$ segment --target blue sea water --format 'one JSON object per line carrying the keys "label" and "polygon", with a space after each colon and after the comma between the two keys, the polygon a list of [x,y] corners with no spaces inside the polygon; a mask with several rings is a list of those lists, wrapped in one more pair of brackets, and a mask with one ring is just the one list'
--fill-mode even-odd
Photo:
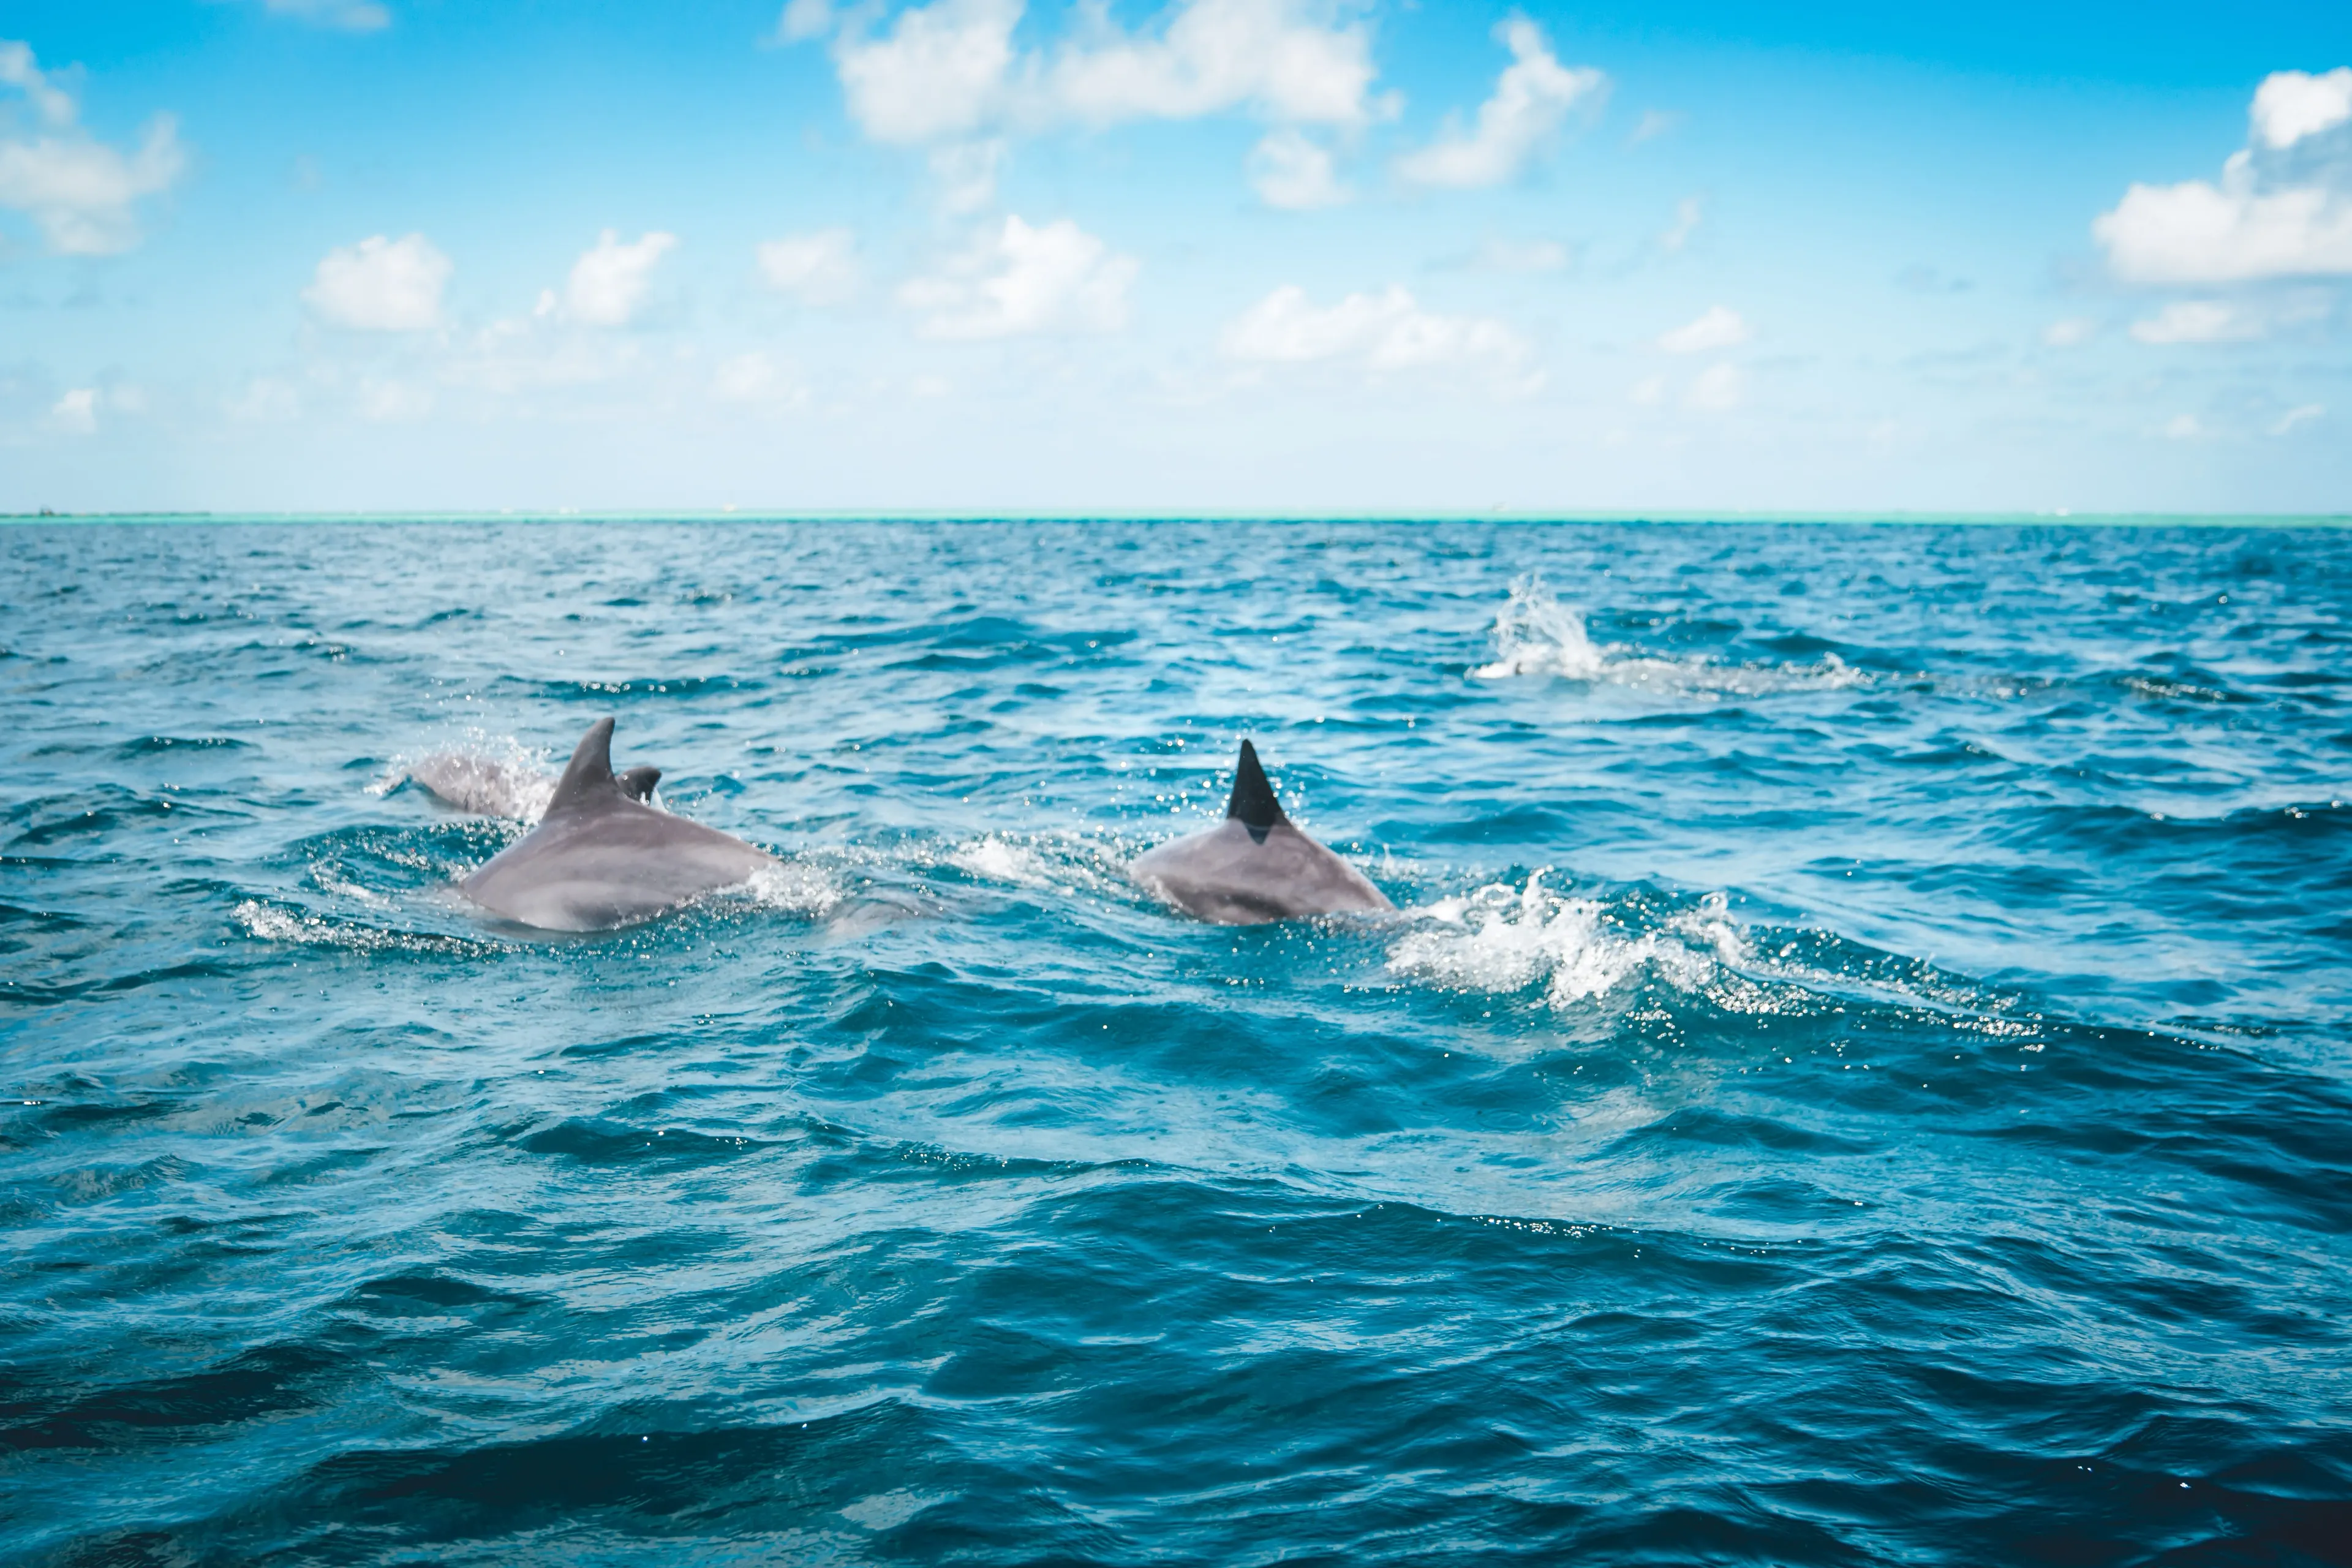
{"label": "blue sea water", "polygon": [[[0,1556],[38,1563],[2345,1563],[2352,1538],[2352,532],[2306,530],[1929,526],[538,521],[8,527],[0,550]],[[618,761],[661,764],[666,805],[782,855],[777,878],[631,931],[551,939],[485,920],[451,884],[525,827],[439,806],[404,769],[452,749],[542,773],[609,712]],[[1129,884],[1127,859],[1215,814],[1239,738],[1254,736],[1295,819],[1364,866],[1397,915],[1234,930],[1178,919]]]}

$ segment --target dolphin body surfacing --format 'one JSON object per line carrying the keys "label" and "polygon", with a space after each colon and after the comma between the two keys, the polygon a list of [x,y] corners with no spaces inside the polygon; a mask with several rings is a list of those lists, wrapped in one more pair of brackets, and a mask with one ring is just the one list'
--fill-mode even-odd
{"label": "dolphin body surfacing", "polygon": [[[525,821],[535,820],[541,810],[537,797],[552,792],[545,774],[470,752],[446,752],[431,754],[408,768],[404,776],[447,806],[468,815],[507,817]],[[662,770],[646,764],[618,772],[614,778],[623,791],[639,801],[649,802]]]}
{"label": "dolphin body surfacing", "polygon": [[641,921],[718,889],[741,884],[776,858],[738,839],[650,806],[631,784],[649,795],[657,770],[645,769],[616,778],[608,757],[614,720],[599,720],[580,742],[538,826],[462,880],[465,896],[499,915],[541,929],[575,931],[610,929]]}
{"label": "dolphin body surfacing", "polygon": [[1132,862],[1135,880],[1183,912],[1215,924],[1254,924],[1317,915],[1391,910],[1394,905],[1357,869],[1288,822],[1248,740],[1243,740],[1225,821],[1215,828],[1180,838],[1148,852]]}

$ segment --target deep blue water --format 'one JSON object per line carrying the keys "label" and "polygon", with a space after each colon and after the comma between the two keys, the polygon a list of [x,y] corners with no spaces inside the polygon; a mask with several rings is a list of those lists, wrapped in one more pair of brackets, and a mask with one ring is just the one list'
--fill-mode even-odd
{"label": "deep blue water", "polygon": [[[36,1563],[2347,1563],[2352,1546],[2352,532],[1989,527],[594,523],[9,527],[0,545],[0,1556]],[[446,748],[548,765],[609,712],[618,761],[660,763],[667,805],[784,855],[775,883],[621,934],[542,939],[479,919],[450,884],[523,828],[437,807],[401,769]],[[1172,917],[1126,883],[1125,858],[1214,813],[1246,732],[1302,825],[1356,858],[1402,908],[1396,918],[1230,930]]]}

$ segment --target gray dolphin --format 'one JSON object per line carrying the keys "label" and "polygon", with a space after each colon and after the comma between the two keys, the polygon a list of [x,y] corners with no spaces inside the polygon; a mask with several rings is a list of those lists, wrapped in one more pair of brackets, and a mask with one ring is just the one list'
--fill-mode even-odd
{"label": "gray dolphin", "polygon": [[[408,768],[405,776],[446,805],[469,815],[499,816],[529,821],[538,816],[537,797],[551,793],[551,784],[544,774],[472,752],[434,752]],[[640,801],[650,802],[662,771],[656,766],[639,765],[620,772],[614,776],[623,792]]]}
{"label": "gray dolphin", "polygon": [[1214,828],[1169,842],[1135,859],[1130,869],[1138,882],[1186,913],[1214,924],[1252,924],[1322,914],[1391,910],[1394,905],[1357,869],[1288,822],[1260,764],[1251,741],[1243,740],[1225,821]]}
{"label": "gray dolphin", "polygon": [[[635,923],[714,890],[742,884],[762,868],[779,864],[774,858],[734,837],[652,807],[625,788],[610,765],[609,751],[614,721],[599,720],[580,742],[539,825],[459,884],[466,896],[492,911],[526,924],[558,931],[600,930]],[[658,777],[658,769],[631,771]]]}

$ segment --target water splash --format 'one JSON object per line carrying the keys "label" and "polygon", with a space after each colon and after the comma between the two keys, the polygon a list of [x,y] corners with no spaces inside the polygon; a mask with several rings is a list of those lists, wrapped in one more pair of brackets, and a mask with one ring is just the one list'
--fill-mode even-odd
{"label": "water splash", "polygon": [[1517,578],[1491,631],[1496,658],[1471,672],[1483,679],[1549,675],[1587,680],[1601,679],[1604,671],[1603,651],[1591,640],[1581,616],[1559,603],[1538,574]]}
{"label": "water splash", "polygon": [[1391,973],[1450,990],[1513,995],[1540,985],[1546,1005],[1559,1010],[1605,994],[1646,967],[1680,991],[1696,992],[1715,974],[1718,963],[1738,962],[1745,948],[1721,894],[1711,895],[1697,910],[1675,915],[1655,931],[1630,931],[1600,900],[1562,895],[1542,886],[1549,868],[1531,872],[1521,888],[1495,882],[1417,910],[1422,922],[1400,938],[1388,954]]}

